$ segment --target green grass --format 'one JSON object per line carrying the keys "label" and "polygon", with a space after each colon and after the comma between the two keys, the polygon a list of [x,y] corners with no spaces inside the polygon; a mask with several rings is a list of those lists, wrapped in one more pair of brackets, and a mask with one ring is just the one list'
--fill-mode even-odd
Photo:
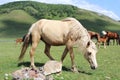
{"label": "green grass", "polygon": [[[88,63],[84,58],[82,54],[80,53],[78,49],[74,48],[75,57],[75,61],[77,68],[82,72],[78,73],[74,73],[69,70],[71,66],[71,62],[70,60],[69,53],[67,56],[64,61],[63,66],[62,74],[58,76],[54,74],[54,76],[55,80],[120,80],[120,64],[119,66],[120,60],[119,61],[120,56],[119,54],[120,50],[120,46],[114,45],[116,46],[111,45],[109,47],[108,45],[106,49],[104,49],[102,45],[101,47],[98,51],[97,56],[98,65],[99,65],[97,69],[95,70],[91,70]],[[0,39],[0,80],[4,80],[4,74],[7,73],[11,73],[16,70],[19,69],[21,69],[22,65],[18,67],[18,57],[20,53],[21,46],[20,44],[16,45],[15,46],[14,38],[2,38],[4,39]],[[35,54],[35,64],[38,66],[36,67],[42,66],[45,62],[49,60],[47,56],[44,53],[44,46],[43,42],[40,42],[39,46],[38,46],[36,51]],[[51,54],[56,60],[60,61],[60,58],[64,49],[64,46],[60,46],[58,47],[52,47],[51,50]],[[29,54],[29,52],[28,54],[30,48],[28,48],[28,49],[23,60],[25,64],[23,65],[29,66],[30,61]]]}
{"label": "green grass", "polygon": [[[101,16],[96,13],[89,11],[77,8],[74,7],[69,5],[67,8],[67,6],[59,5],[45,4],[34,2],[21,2],[16,3],[8,4],[1,6],[0,7],[1,11],[8,11],[4,13],[0,13],[0,80],[4,80],[4,74],[7,73],[11,73],[17,69],[21,69],[22,65],[17,67],[18,63],[18,57],[20,53],[21,46],[20,44],[16,46],[15,45],[15,38],[20,37],[27,33],[28,29],[31,25],[33,23],[37,20],[41,18],[60,19],[64,17],[70,17],[73,15],[73,17],[77,18],[83,25],[85,27],[89,30],[92,30],[100,33],[102,30],[106,30],[118,32],[120,35],[120,22],[115,21],[103,15],[101,15]],[[75,62],[78,69],[81,70],[81,73],[74,73],[68,70],[71,68],[71,63],[70,59],[69,54],[67,56],[64,61],[62,74],[59,76],[54,75],[55,80],[120,80],[120,64],[119,66],[120,60],[119,61],[120,56],[119,54],[120,50],[120,46],[115,46],[111,45],[104,49],[103,46],[99,49],[97,56],[97,59],[99,67],[95,70],[91,70],[88,63],[84,58],[82,54],[75,48],[74,47],[75,58]],[[47,56],[44,53],[44,44],[41,42],[37,48],[36,52],[35,53],[35,63],[37,67],[42,66],[45,62],[49,60]],[[60,46],[58,47],[52,47],[51,52],[51,54],[56,60],[60,61],[61,56],[64,49],[64,46]],[[28,48],[28,49],[23,60],[25,66],[29,66],[30,62],[29,53],[29,49],[31,48]],[[63,10],[64,12],[63,16],[61,16],[60,12],[63,13]],[[29,11],[25,11],[25,9],[28,9],[29,7],[30,13]],[[63,9],[61,9],[61,6],[63,6]],[[64,7],[65,7],[66,10],[64,11]],[[73,12],[75,13],[70,13]],[[68,15],[69,12],[69,16]]]}

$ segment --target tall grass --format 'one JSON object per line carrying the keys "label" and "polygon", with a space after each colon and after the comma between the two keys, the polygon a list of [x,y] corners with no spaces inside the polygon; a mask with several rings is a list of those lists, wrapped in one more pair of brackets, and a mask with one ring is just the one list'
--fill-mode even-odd
{"label": "tall grass", "polygon": [[[55,80],[120,80],[120,64],[119,66],[120,60],[119,61],[120,55],[120,46],[114,45],[115,46],[112,45],[108,46],[105,50],[102,45],[101,47],[98,51],[97,56],[98,65],[99,65],[97,69],[95,70],[91,70],[88,63],[84,58],[82,54],[81,54],[77,48],[74,48],[75,57],[75,61],[77,68],[82,72],[78,73],[74,73],[70,71],[71,66],[71,62],[70,60],[69,53],[66,57],[64,61],[63,66],[62,74],[58,76],[54,74],[54,76]],[[23,65],[18,66],[18,57],[20,53],[21,45],[22,44],[15,45],[15,43],[14,39],[10,39],[6,38],[1,40],[0,41],[0,80],[4,80],[4,74],[7,73],[11,73],[16,70],[19,69],[21,69],[22,66],[28,66],[30,65],[29,50],[30,49],[29,47],[23,59],[24,63]],[[43,65],[44,65],[45,62],[49,60],[47,56],[44,53],[44,46],[43,42],[40,42],[35,53],[35,64],[39,67]],[[64,46],[60,46],[58,47],[52,47],[51,50],[51,55],[58,61],[60,61],[60,58],[64,49]]]}

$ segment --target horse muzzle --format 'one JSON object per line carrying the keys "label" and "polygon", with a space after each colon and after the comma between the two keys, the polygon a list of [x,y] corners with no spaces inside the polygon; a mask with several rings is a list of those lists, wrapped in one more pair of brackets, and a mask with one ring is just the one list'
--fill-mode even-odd
{"label": "horse muzzle", "polygon": [[94,70],[96,69],[95,66],[91,66],[91,69]]}
{"label": "horse muzzle", "polygon": [[98,66],[90,66],[92,70],[95,70],[97,67]]}

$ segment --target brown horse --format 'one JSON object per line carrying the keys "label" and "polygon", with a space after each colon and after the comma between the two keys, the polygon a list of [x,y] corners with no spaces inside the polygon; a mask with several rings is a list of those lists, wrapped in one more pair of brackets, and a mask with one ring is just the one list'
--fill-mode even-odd
{"label": "brown horse", "polygon": [[95,69],[97,68],[97,64],[96,57],[97,49],[95,43],[91,40],[89,35],[87,31],[76,19],[72,18],[65,18],[67,19],[59,20],[52,20],[42,19],[33,24],[30,28],[29,31],[25,37],[25,39],[22,48],[21,53],[19,57],[19,59],[20,61],[23,57],[29,44],[31,43],[30,56],[31,61],[31,65],[34,69],[35,68],[34,61],[34,54],[37,46],[41,39],[45,44],[45,54],[52,60],[54,60],[52,56],[50,54],[50,50],[51,46],[59,46],[64,45],[67,47],[64,50],[64,51],[61,58],[61,62],[63,62],[63,61],[69,51],[72,65],[72,69],[73,71],[77,71],[76,66],[75,68],[74,60],[73,45],[78,44],[79,47],[84,54],[85,59],[88,61],[91,67],[91,69]]}
{"label": "brown horse", "polygon": [[103,43],[104,47],[105,48],[106,48],[106,44],[108,39],[108,37],[104,36],[102,37],[100,37],[97,43],[99,48],[100,48],[100,43]]}
{"label": "brown horse", "polygon": [[22,38],[17,38],[15,41],[17,46],[18,43],[22,44],[21,43],[23,42]]}
{"label": "brown horse", "polygon": [[115,43],[115,39],[118,46],[119,44],[119,39],[120,41],[119,34],[115,32],[106,31],[106,32],[105,36],[108,37],[107,44],[109,45],[110,40],[112,39],[113,41],[113,46]]}
{"label": "brown horse", "polygon": [[17,38],[15,41],[17,46],[18,43],[22,44],[20,43],[24,42],[26,36],[25,34],[22,38]]}
{"label": "brown horse", "polygon": [[89,34],[91,39],[96,38],[98,41],[100,37],[100,34],[96,32],[92,31],[88,31]]}

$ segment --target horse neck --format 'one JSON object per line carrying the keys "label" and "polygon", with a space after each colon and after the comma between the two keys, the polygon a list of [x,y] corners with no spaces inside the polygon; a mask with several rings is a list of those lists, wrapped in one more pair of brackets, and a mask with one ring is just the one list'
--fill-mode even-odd
{"label": "horse neck", "polygon": [[[78,44],[77,44],[82,51],[82,52],[84,51],[88,42],[90,40],[90,36],[87,30],[82,26],[82,24],[77,21],[75,21],[76,22],[71,25],[72,27],[70,31],[70,35],[73,35],[75,38],[77,40]],[[74,22],[74,21],[73,21]],[[72,34],[71,34],[72,33]]]}
{"label": "horse neck", "polygon": [[83,54],[86,50],[86,47],[89,40],[90,42],[90,38],[89,34],[85,34],[87,35],[81,35],[81,37],[78,41],[78,46],[82,52]]}

